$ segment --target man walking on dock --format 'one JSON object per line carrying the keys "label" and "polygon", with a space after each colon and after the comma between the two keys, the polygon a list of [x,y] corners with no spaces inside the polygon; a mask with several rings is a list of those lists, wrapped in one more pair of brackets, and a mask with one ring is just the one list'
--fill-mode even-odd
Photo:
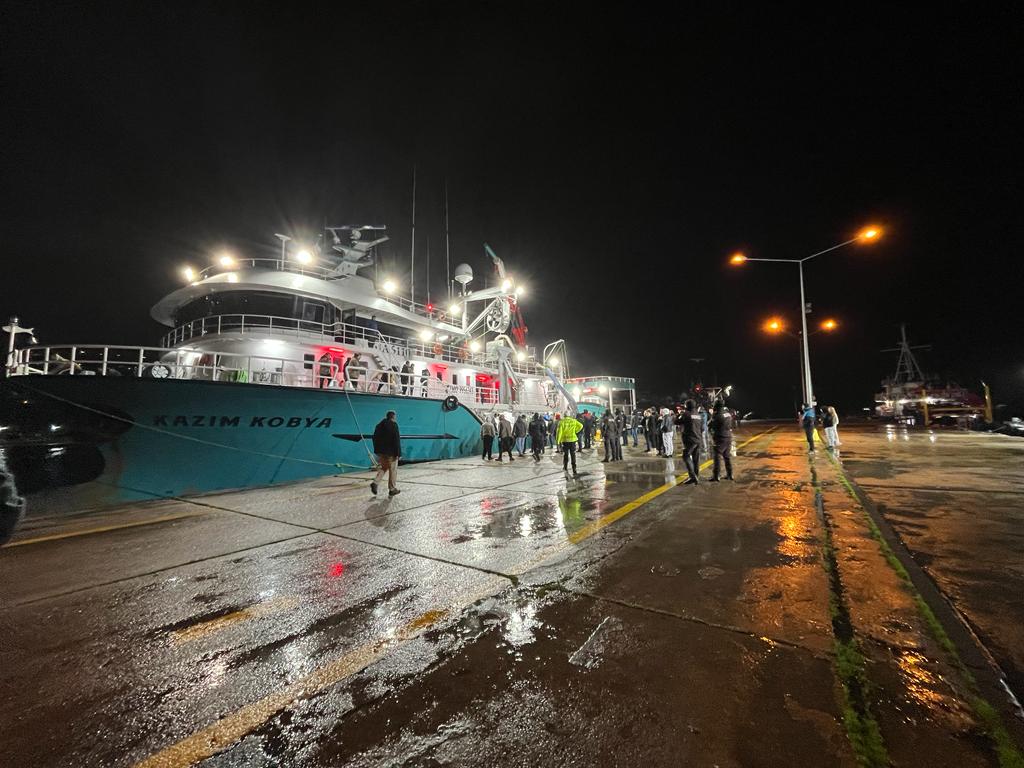
{"label": "man walking on dock", "polygon": [[388,479],[389,496],[397,495],[401,491],[396,487],[397,475],[397,467],[401,453],[400,434],[395,411],[388,411],[384,419],[377,424],[373,436],[373,449],[377,459],[378,469],[375,479],[371,483],[371,491],[376,496],[378,492],[378,484],[386,471]]}

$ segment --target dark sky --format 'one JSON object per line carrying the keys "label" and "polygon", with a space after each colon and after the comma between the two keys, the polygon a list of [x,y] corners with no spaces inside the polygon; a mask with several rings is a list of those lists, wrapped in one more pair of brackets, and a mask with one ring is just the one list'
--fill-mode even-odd
{"label": "dark sky", "polygon": [[274,231],[313,235],[323,223],[387,223],[394,241],[385,257],[408,267],[412,166],[419,166],[418,263],[431,245],[434,295],[444,290],[442,188],[449,179],[453,263],[468,261],[483,274],[485,240],[531,290],[524,307],[535,345],[565,336],[577,371],[633,375],[652,393],[679,392],[696,373],[688,358],[704,357],[702,378],[735,385],[738,406],[765,414],[789,413],[799,377],[796,341],[763,336],[758,324],[771,313],[799,320],[796,267],[764,263],[731,270],[724,261],[738,247],[753,257],[798,258],[847,239],[866,223],[881,223],[887,234],[877,246],[845,248],[808,264],[807,287],[815,321],[832,314],[843,324],[840,333],[812,338],[812,363],[819,400],[853,411],[867,405],[896,360],[878,350],[894,345],[900,322],[908,322],[912,340],[934,344],[921,363],[972,386],[988,378],[998,402],[1024,405],[1024,346],[1020,308],[1024,234],[1021,175],[1023,8],[1020,4],[863,5],[809,11],[804,5],[751,10],[750,4],[619,5],[605,12],[590,4],[429,3],[425,4],[5,3],[0,22],[2,69],[3,271],[0,314],[18,313],[45,342],[155,343],[162,330],[147,317],[150,305],[179,285],[182,264],[204,265],[221,245],[254,255],[274,247]]}

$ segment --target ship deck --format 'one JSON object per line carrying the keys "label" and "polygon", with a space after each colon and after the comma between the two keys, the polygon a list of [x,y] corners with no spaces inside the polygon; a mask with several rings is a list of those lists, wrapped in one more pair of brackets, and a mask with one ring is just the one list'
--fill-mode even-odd
{"label": "ship deck", "polygon": [[[1022,499],[1024,495],[1024,440],[992,435],[840,427],[845,445],[838,461],[821,450],[809,457],[799,429],[788,424],[745,424],[737,434],[736,482],[683,487],[683,466],[629,447],[622,463],[602,464],[599,447],[580,456],[578,480],[565,477],[558,456],[485,464],[478,457],[401,467],[399,496],[373,498],[366,473],[90,512],[69,507],[58,514],[29,514],[13,540],[0,551],[4,757],[16,765],[541,765],[854,765],[876,746],[896,765],[995,765],[996,736],[1021,743],[1022,729],[999,679],[1019,693],[1024,682]],[[850,664],[836,664],[836,647],[856,649],[868,687],[868,701],[848,699]],[[856,727],[877,735],[879,744],[850,736]],[[988,722],[977,701],[992,703],[997,720]],[[942,626],[960,660],[935,633]]]}

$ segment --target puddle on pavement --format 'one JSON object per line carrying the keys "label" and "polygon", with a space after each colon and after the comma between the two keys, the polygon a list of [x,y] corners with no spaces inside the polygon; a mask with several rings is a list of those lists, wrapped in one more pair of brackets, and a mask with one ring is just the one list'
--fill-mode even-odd
{"label": "puddle on pavement", "polygon": [[495,508],[482,500],[478,518],[463,527],[462,531],[450,539],[451,543],[459,544],[481,539],[526,539],[543,536],[553,531],[571,534],[591,519],[598,517],[603,513],[607,503],[603,498],[591,497],[582,498],[560,492],[555,499],[547,499],[514,507]]}

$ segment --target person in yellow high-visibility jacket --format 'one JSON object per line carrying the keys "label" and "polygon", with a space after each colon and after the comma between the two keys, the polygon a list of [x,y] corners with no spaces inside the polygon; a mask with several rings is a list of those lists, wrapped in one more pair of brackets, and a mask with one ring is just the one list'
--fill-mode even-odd
{"label": "person in yellow high-visibility jacket", "polygon": [[556,437],[556,441],[561,447],[563,455],[563,470],[567,471],[571,459],[573,477],[578,477],[575,452],[577,443],[577,435],[583,428],[583,424],[571,415],[567,414],[559,422]]}

